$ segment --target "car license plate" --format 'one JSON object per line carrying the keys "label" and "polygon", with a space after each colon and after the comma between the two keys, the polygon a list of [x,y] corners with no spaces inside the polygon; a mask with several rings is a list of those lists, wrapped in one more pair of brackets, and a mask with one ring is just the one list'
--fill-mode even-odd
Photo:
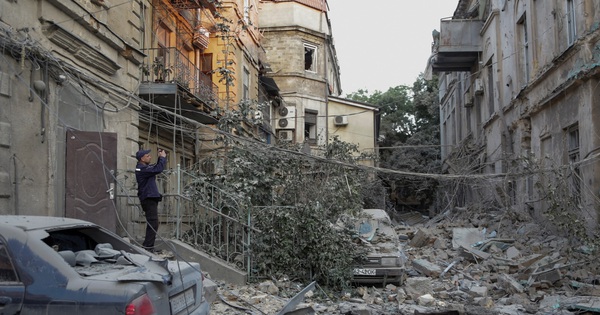
{"label": "car license plate", "polygon": [[353,270],[353,274],[356,275],[360,275],[375,276],[376,274],[376,270],[374,269],[356,268]]}
{"label": "car license plate", "polygon": [[170,299],[171,310],[171,314],[177,314],[188,307],[195,304],[195,296],[194,292],[193,287],[175,296]]}

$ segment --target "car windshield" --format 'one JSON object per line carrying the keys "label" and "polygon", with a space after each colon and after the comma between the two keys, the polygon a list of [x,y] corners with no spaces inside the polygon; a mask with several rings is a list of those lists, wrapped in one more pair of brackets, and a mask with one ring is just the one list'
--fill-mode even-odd
{"label": "car windshield", "polygon": [[354,237],[364,245],[371,247],[370,251],[384,253],[394,252],[398,250],[398,238],[390,219],[386,212],[384,210],[376,209],[364,209],[358,216],[352,217],[346,217],[341,220],[348,227],[353,231]]}

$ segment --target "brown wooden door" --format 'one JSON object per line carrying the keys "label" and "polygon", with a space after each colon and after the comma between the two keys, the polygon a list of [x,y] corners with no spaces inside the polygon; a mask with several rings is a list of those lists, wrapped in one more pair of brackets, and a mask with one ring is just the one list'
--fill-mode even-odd
{"label": "brown wooden door", "polygon": [[65,201],[66,209],[65,213],[66,217],[81,219],[93,222],[112,231],[116,231],[116,209],[113,196],[115,191],[114,182],[114,173],[116,169],[117,141],[117,133],[90,132],[71,130],[67,130],[66,149],[66,192]]}

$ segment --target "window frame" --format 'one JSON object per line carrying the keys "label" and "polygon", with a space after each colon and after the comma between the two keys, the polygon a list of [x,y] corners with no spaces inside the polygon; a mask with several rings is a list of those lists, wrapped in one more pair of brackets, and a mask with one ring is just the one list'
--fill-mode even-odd
{"label": "window frame", "polygon": [[523,86],[528,85],[530,78],[530,64],[531,62],[529,54],[529,39],[530,41],[529,35],[527,19],[526,13],[525,11],[519,19],[517,23],[519,27],[518,29],[519,31],[519,44],[522,45],[521,55],[519,59],[523,64],[522,70],[521,71]]}
{"label": "window frame", "polygon": [[[318,61],[317,57],[318,47],[315,45],[307,43],[303,43],[304,61],[304,69],[306,72],[317,73],[317,61]],[[307,54],[311,49],[312,51],[310,65],[308,65],[308,58]]]}
{"label": "window frame", "polygon": [[242,75],[242,99],[245,100],[249,100],[250,98],[250,72],[248,68],[244,66],[243,68]]}
{"label": "window frame", "polygon": [[567,0],[566,3],[566,8],[567,30],[567,40],[568,46],[572,46],[575,42],[577,37],[577,32],[575,14],[575,9],[574,0]]}
{"label": "window frame", "polygon": [[570,187],[569,188],[574,201],[579,205],[581,202],[581,190],[582,184],[581,172],[579,167],[580,157],[580,137],[579,126],[577,123],[570,126],[565,129],[566,142],[567,154],[567,160],[570,167],[571,173],[569,176],[570,179],[569,182]]}
{"label": "window frame", "polygon": [[[4,284],[5,283],[11,283],[20,282],[19,274],[18,273],[12,260],[10,251],[8,249],[6,243],[3,239],[0,239],[0,260],[6,259],[1,263],[7,267],[10,267],[10,269],[0,269],[1,270],[8,272],[12,271],[12,279],[7,279],[5,280],[0,277],[0,283]],[[3,272],[1,274],[5,275]]]}
{"label": "window frame", "polygon": [[[305,140],[310,144],[317,144],[317,137],[318,115],[318,111],[315,110],[305,109],[304,116],[304,130]],[[314,117],[314,123],[312,123],[313,119]],[[312,119],[309,119],[309,115],[310,117]]]}

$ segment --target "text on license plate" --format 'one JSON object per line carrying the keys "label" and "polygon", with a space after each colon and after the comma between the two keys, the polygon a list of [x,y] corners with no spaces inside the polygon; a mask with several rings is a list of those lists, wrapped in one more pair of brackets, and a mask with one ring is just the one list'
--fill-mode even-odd
{"label": "text on license plate", "polygon": [[355,275],[362,275],[375,276],[376,274],[376,270],[374,269],[354,268],[353,273]]}
{"label": "text on license plate", "polygon": [[171,314],[176,314],[190,306],[195,304],[195,296],[194,291],[192,287],[184,291],[184,292],[172,297],[170,300]]}

